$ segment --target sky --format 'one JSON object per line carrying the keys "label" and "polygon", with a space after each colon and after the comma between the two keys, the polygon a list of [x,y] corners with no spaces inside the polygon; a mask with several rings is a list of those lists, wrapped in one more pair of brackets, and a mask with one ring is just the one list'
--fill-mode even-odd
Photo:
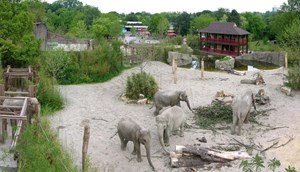
{"label": "sky", "polygon": [[[154,14],[154,13],[169,12],[182,12],[184,11],[190,13],[200,12],[204,10],[216,11],[220,8],[225,8],[231,10],[235,9],[238,13],[247,12],[261,12],[272,11],[272,7],[279,7],[288,0],[147,0],[149,1],[143,0],[80,0],[83,4],[87,4],[93,6],[98,7],[102,13],[107,13],[113,11],[115,11],[119,13],[123,13],[127,14],[133,12],[135,13],[145,11]],[[42,0],[52,4],[56,0]]]}

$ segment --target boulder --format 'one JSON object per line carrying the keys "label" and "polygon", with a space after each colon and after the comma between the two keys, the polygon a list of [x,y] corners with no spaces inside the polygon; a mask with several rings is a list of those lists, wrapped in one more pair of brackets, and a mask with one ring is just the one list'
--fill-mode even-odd
{"label": "boulder", "polygon": [[197,60],[198,58],[194,55],[187,54],[183,54],[178,52],[173,52],[169,51],[168,53],[168,57],[167,61],[171,66],[172,64],[172,60],[174,57],[177,61],[177,66],[184,66],[188,65],[192,63],[192,59],[193,59]]}
{"label": "boulder", "polygon": [[230,56],[227,56],[225,57],[229,59],[227,60],[221,60],[223,59],[219,60],[216,60],[215,63],[215,68],[225,70],[229,70],[234,68],[235,59],[234,58]]}

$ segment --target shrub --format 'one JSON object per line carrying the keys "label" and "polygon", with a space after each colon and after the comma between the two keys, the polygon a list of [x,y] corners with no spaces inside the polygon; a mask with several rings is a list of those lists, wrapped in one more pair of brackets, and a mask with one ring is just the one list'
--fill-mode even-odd
{"label": "shrub", "polygon": [[158,86],[153,77],[153,76],[150,75],[143,71],[144,72],[139,73],[135,73],[127,78],[126,92],[126,96],[131,99],[137,99],[139,98],[139,94],[142,94],[146,97],[144,98],[153,99],[154,93],[158,90]]}
{"label": "shrub", "polygon": [[53,81],[45,75],[43,71],[41,70],[39,73],[39,78],[38,91],[37,96],[38,94],[38,99],[42,107],[42,111],[44,109],[48,109],[52,112],[54,112],[56,110],[62,109],[63,105],[63,100],[58,91],[52,84]]}

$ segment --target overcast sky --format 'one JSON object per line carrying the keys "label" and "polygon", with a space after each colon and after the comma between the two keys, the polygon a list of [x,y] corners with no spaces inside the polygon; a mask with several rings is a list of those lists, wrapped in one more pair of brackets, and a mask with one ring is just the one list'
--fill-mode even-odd
{"label": "overcast sky", "polygon": [[[131,12],[141,12],[143,11],[152,13],[169,12],[182,12],[184,11],[189,13],[200,12],[204,10],[208,10],[215,11],[222,7],[231,10],[236,9],[240,13],[249,11],[250,12],[261,12],[272,11],[272,7],[279,7],[288,0],[80,0],[83,4],[87,4],[93,6],[98,7],[101,12],[106,13],[111,11],[115,11],[119,13],[123,13],[127,14]],[[49,3],[56,1],[54,0],[43,0]]]}

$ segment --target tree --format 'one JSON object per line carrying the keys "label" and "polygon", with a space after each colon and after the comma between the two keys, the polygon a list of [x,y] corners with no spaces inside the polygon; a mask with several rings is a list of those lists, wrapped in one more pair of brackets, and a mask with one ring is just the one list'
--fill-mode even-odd
{"label": "tree", "polygon": [[188,31],[189,31],[191,19],[190,14],[186,13],[188,12],[184,12],[182,13],[177,17],[175,22],[174,23],[174,28],[176,32],[183,36],[186,35],[187,35]]}
{"label": "tree", "polygon": [[[54,80],[57,79],[63,78],[65,74],[65,72],[71,62],[71,59],[68,54],[61,49],[57,49],[59,50],[50,51],[46,52],[46,53],[44,57],[46,57],[42,60],[45,61],[41,64],[45,64],[44,68],[49,76],[52,78],[52,86],[54,86]],[[52,89],[54,89],[53,87]]]}
{"label": "tree", "polygon": [[264,37],[264,33],[265,25],[261,17],[252,13],[248,12],[246,13],[245,13],[242,15],[246,18],[247,22],[246,29],[248,31],[252,34],[252,38],[255,40],[259,40],[263,38]]}
{"label": "tree", "polygon": [[210,15],[206,14],[202,15],[199,15],[201,16],[195,18],[191,21],[190,32],[191,34],[198,33],[196,32],[200,29],[202,29],[209,26],[212,22],[216,21],[216,18]]}
{"label": "tree", "polygon": [[275,14],[270,23],[270,28],[271,34],[274,34],[276,38],[276,40],[280,43],[282,39],[283,32],[287,26],[291,25],[292,24],[294,20],[298,18],[298,15],[296,13],[292,12],[284,12],[280,11]]}
{"label": "tree", "polygon": [[226,21],[230,22],[234,22],[237,26],[240,26],[241,22],[240,24],[240,16],[238,12],[234,9],[233,9],[230,14],[229,13],[228,20]]}
{"label": "tree", "polygon": [[[221,8],[218,9],[218,10],[214,12],[214,14],[216,18],[216,20],[221,21],[223,19],[224,15],[227,16],[231,13],[230,12],[229,9]],[[226,19],[225,21],[227,21]]]}
{"label": "tree", "polygon": [[73,8],[78,7],[83,5],[83,3],[78,0],[58,0],[53,3],[56,4],[56,3],[61,5],[65,8]]}
{"label": "tree", "polygon": [[70,29],[70,30],[67,35],[71,37],[80,38],[87,38],[88,36],[87,28],[84,21],[83,20],[79,20],[78,22],[73,24]]}
{"label": "tree", "polygon": [[164,17],[160,20],[159,21],[157,27],[158,34],[162,37],[166,34],[169,28],[169,21],[165,18]]}
{"label": "tree", "polygon": [[0,7],[1,11],[0,16],[1,20],[0,21],[0,50],[1,64],[5,66],[7,65],[11,65],[15,67],[27,67],[30,63],[31,65],[35,62],[35,57],[39,55],[39,47],[40,45],[38,40],[34,38],[33,31],[33,25],[34,17],[28,10],[28,6],[22,2],[6,0],[2,0],[0,3]]}
{"label": "tree", "polygon": [[300,12],[300,1],[298,0],[288,0],[288,1],[286,4],[285,1],[281,7],[282,10],[286,12]]}
{"label": "tree", "polygon": [[291,24],[287,26],[285,30],[283,32],[281,39],[282,42],[285,43],[286,46],[293,47],[293,46],[298,47],[300,44],[300,19],[295,19]]}
{"label": "tree", "polygon": [[100,39],[104,37],[107,38],[115,38],[121,34],[122,26],[122,25],[119,20],[118,16],[117,16],[113,14],[102,14],[102,15],[95,19],[93,23],[92,29],[94,36],[98,39]]}
{"label": "tree", "polygon": [[130,13],[127,15],[126,14],[125,20],[128,21],[138,21],[138,19],[136,15],[134,15],[136,14],[132,12]]}

